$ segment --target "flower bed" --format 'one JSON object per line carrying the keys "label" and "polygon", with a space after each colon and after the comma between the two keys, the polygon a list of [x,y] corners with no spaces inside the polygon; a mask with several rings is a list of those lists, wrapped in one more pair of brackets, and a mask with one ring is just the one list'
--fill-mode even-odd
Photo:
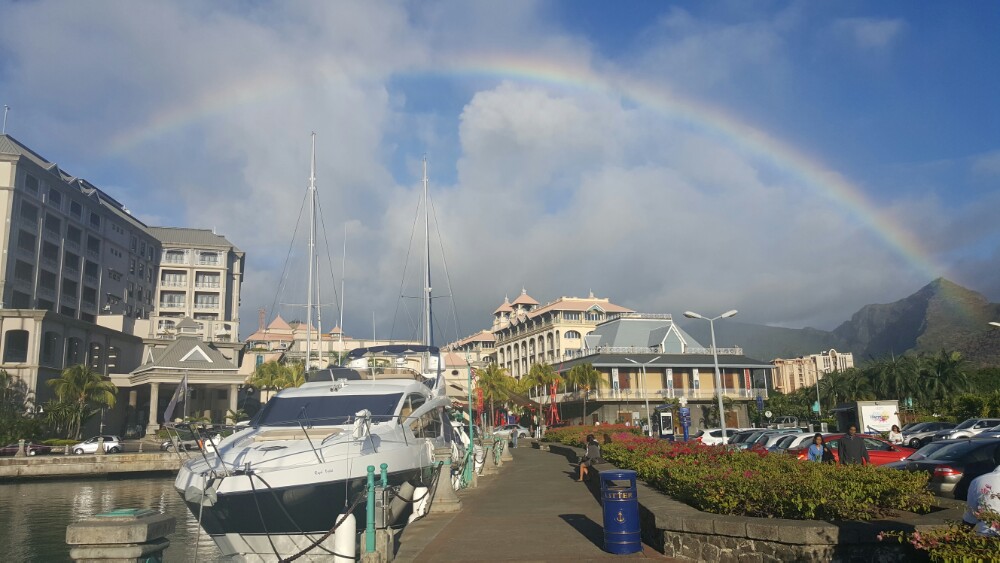
{"label": "flower bed", "polygon": [[[927,512],[934,498],[926,491],[927,475],[870,466],[839,466],[801,461],[784,454],[769,454],[763,450],[738,451],[719,446],[707,446],[696,443],[673,443],[624,432],[611,433],[612,443],[602,445],[602,453],[605,460],[619,467],[636,470],[638,477],[668,495],[703,511],[720,514],[811,520],[849,519],[868,520],[898,511]],[[580,434],[609,432],[607,427],[576,427],[573,432],[558,436],[562,442],[573,446]]]}
{"label": "flower bed", "polygon": [[604,442],[603,435],[613,436],[619,434],[626,436],[642,437],[642,430],[638,427],[617,424],[613,425],[589,426],[572,426],[552,428],[547,430],[543,440],[549,442],[556,442],[576,447],[586,447],[585,442],[587,434],[593,434],[600,442]]}

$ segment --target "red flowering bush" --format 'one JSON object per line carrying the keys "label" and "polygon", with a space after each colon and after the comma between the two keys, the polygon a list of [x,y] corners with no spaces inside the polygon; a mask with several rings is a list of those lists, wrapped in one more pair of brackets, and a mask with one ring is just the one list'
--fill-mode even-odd
{"label": "red flowering bush", "polygon": [[[933,498],[926,490],[927,475],[870,466],[838,466],[800,461],[790,455],[770,454],[764,449],[734,450],[721,446],[708,446],[693,442],[671,442],[620,432],[611,435],[612,442],[601,447],[604,459],[616,466],[635,470],[639,478],[676,499],[708,512],[723,514],[800,519],[871,519],[897,510],[927,511]],[[585,435],[593,430],[580,430]]]}

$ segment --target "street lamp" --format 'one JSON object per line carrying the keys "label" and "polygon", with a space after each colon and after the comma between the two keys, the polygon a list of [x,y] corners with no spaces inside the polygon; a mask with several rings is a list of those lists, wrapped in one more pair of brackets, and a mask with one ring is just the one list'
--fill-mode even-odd
{"label": "street lamp", "polygon": [[661,356],[657,356],[651,360],[643,363],[638,362],[630,358],[625,358],[627,361],[640,366],[642,379],[641,387],[645,398],[645,405],[647,416],[647,431],[651,437],[652,433],[652,429],[650,409],[649,408],[648,393],[645,387],[646,381],[646,365],[650,364],[661,358]]}
{"label": "street lamp", "polygon": [[720,370],[718,361],[714,329],[714,321],[723,318],[731,318],[737,314],[738,310],[730,310],[716,317],[712,318],[705,317],[695,312],[687,311],[683,315],[688,318],[706,320],[710,323],[711,341],[715,372],[715,383],[716,387],[723,444],[728,443],[726,426],[724,413],[721,378]]}

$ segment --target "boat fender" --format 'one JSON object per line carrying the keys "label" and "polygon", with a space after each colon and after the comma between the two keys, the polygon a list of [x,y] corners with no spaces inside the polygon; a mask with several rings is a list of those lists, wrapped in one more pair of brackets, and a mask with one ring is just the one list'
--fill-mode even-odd
{"label": "boat fender", "polygon": [[335,555],[333,559],[334,563],[355,563],[357,529],[356,528],[356,519],[353,513],[348,513],[345,515],[338,515],[337,522],[339,523],[334,533],[334,549]]}
{"label": "boat fender", "polygon": [[200,504],[204,506],[213,506],[217,500],[217,496],[215,487],[207,483],[203,488],[193,485],[189,486],[184,492],[184,500],[189,503],[196,504]]}
{"label": "boat fender", "polygon": [[395,524],[404,511],[407,505],[416,498],[414,495],[415,486],[411,483],[407,481],[400,485],[399,489],[389,505],[389,522]]}
{"label": "boat fender", "polygon": [[428,488],[426,487],[417,487],[414,491],[414,498],[419,500],[415,501],[413,512],[409,518],[408,523],[412,522],[417,519],[425,515],[427,504],[429,499]]}

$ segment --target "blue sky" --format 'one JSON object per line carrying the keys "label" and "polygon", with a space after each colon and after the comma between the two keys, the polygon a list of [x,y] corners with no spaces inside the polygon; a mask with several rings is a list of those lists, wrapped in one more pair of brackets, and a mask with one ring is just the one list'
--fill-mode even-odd
{"label": "blue sky", "polygon": [[[447,340],[486,327],[495,306],[524,287],[541,302],[591,292],[639,311],[739,310],[742,321],[832,329],[866,303],[895,301],[942,275],[1000,302],[1000,145],[999,10],[988,2],[456,2],[361,2],[2,2],[0,10],[0,103],[11,105],[7,132],[66,169],[102,187],[149,224],[214,228],[248,253],[242,331],[252,330],[260,306],[293,318],[297,275],[276,294],[308,173],[308,132],[317,130],[320,190],[333,270],[339,284],[344,225],[348,230],[346,332],[368,336],[373,312],[380,335],[413,336],[412,321],[396,307],[403,271],[419,187],[419,161],[426,153],[444,250],[457,311],[441,330]],[[846,199],[809,183],[795,163],[807,161],[814,173],[836,174],[867,203],[868,220]],[[707,116],[723,116],[730,129],[711,127]],[[762,150],[751,131],[774,141]]]}

